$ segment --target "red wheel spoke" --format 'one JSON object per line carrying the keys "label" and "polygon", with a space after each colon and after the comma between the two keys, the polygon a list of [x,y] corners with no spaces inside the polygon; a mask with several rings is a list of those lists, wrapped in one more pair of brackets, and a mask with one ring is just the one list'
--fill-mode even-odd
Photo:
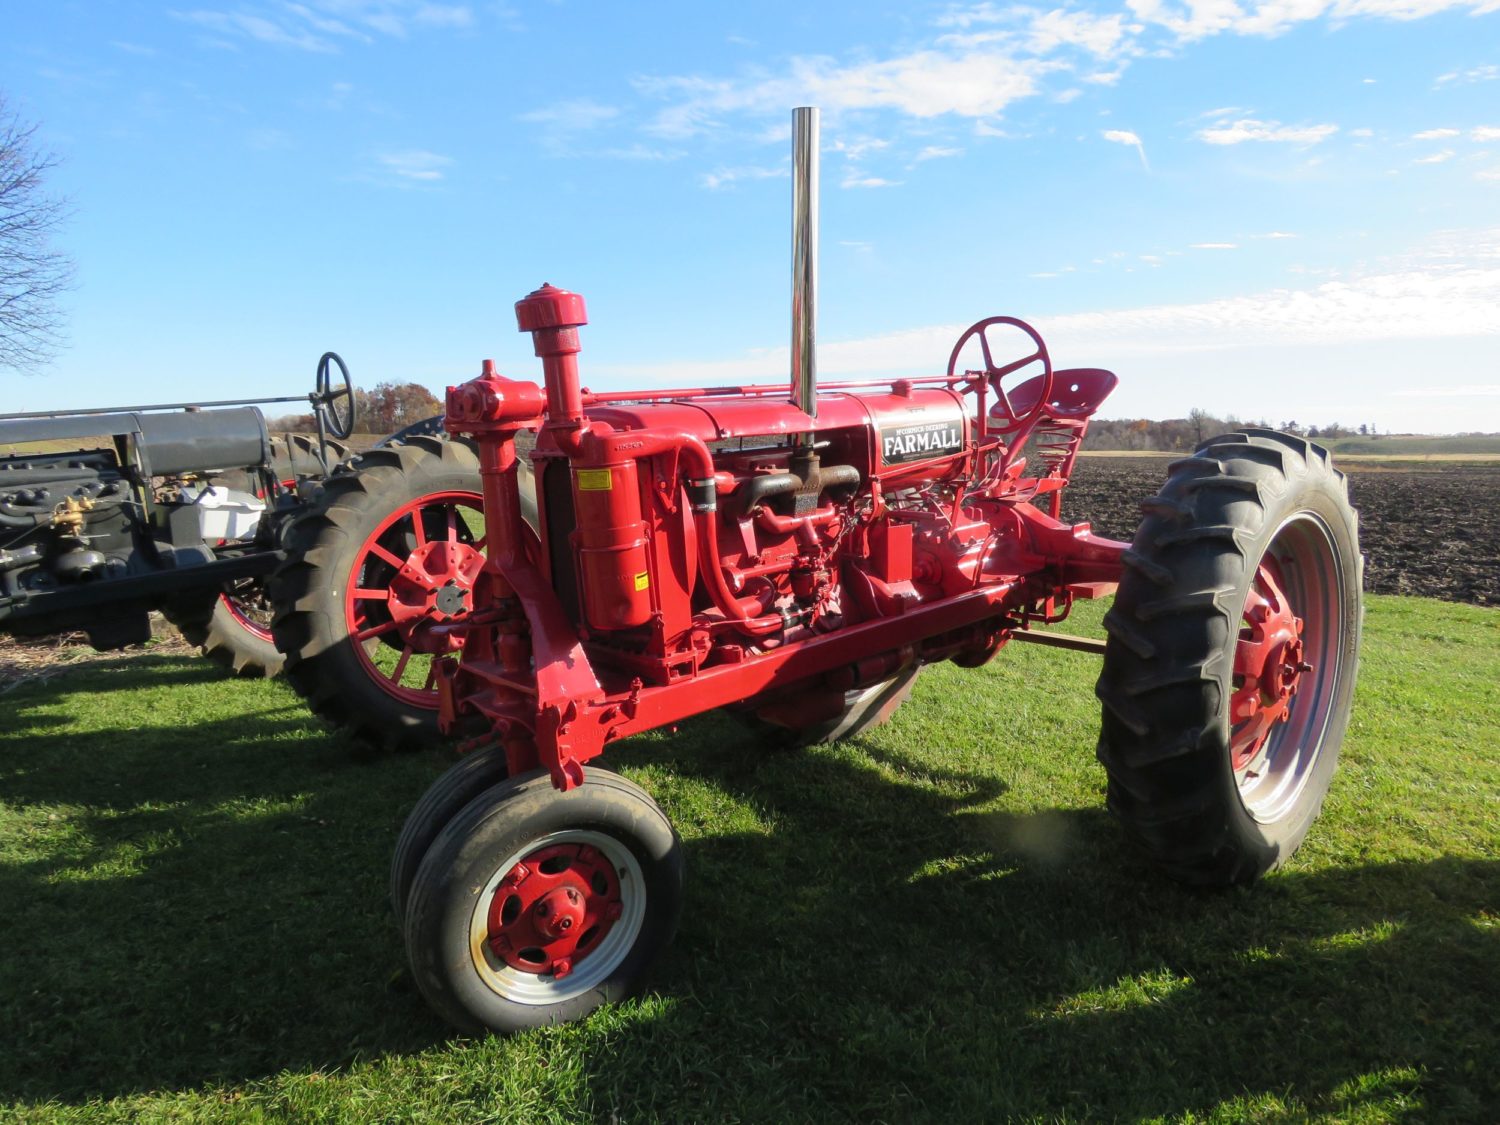
{"label": "red wheel spoke", "polygon": [[398,622],[393,620],[358,632],[353,636],[356,641],[362,642],[382,636],[398,628]]}
{"label": "red wheel spoke", "polygon": [[[365,670],[385,692],[405,704],[426,710],[437,709],[438,657],[459,652],[463,646],[463,635],[430,628],[465,616],[473,610],[472,585],[483,565],[483,555],[468,539],[467,520],[478,517],[480,498],[473,493],[456,491],[422,495],[396,511],[367,535],[360,549],[345,597],[345,618],[351,635],[360,643],[378,639],[391,651],[383,668],[376,660],[378,649],[367,645],[356,648]],[[410,658],[415,655],[435,658],[425,669]],[[387,671],[394,663],[398,671],[393,676]]]}
{"label": "red wheel spoke", "polygon": [[415,650],[409,645],[403,648],[394,669],[389,677],[394,682],[399,684],[402,678],[410,658]]}
{"label": "red wheel spoke", "polygon": [[370,543],[369,552],[399,570],[405,565],[405,560],[399,557],[378,543]]}

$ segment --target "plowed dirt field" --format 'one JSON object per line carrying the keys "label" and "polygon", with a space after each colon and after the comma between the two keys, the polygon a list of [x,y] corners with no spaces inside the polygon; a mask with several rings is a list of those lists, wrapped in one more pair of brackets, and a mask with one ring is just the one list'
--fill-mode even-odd
{"label": "plowed dirt field", "polygon": [[[1433,597],[1482,605],[1500,605],[1500,464],[1421,462],[1375,464],[1344,461],[1338,465],[1348,473],[1350,499],[1359,512],[1362,549],[1366,556],[1366,588],[1369,592]],[[1140,520],[1139,501],[1154,495],[1165,477],[1170,457],[1113,457],[1101,455],[1081,457],[1064,498],[1063,517],[1071,521],[1089,520],[1097,533],[1130,541]]]}

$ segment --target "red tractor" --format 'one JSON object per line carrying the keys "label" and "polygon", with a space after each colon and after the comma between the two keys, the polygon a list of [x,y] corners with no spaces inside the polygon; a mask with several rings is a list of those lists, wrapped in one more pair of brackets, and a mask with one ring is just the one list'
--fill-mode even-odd
{"label": "red tractor", "polygon": [[[1117,380],[1104,369],[1056,369],[1038,333],[1011,317],[983,319],[961,335],[942,374],[813,385],[817,117],[795,114],[793,384],[594,394],[579,387],[581,296],[545,284],[515,306],[543,364],[543,385],[503,378],[487,360],[479,377],[447,392],[446,429],[478,446],[486,551],[448,522],[419,530],[425,573],[450,575],[415,602],[433,664],[440,728],[472,749],[425,796],[404,825],[393,864],[392,891],[420,991],[457,1027],[506,1031],[578,1017],[633,990],[677,925],[683,876],[682,846],[666,816],[643,790],[595,762],[612,742],[718,708],[739,708],[768,730],[805,742],[850,736],[890,717],[925,662],[980,666],[1012,639],[1038,639],[1031,626],[1062,621],[1074,600],[1115,594],[1105,642],[1065,641],[1102,651],[1100,759],[1109,777],[1108,802],[1130,839],[1173,878],[1211,886],[1251,881],[1290,856],[1320,810],[1348,720],[1361,626],[1361,554],[1343,480],[1323,449],[1299,438],[1257,429],[1216,437],[1173,465],[1131,545],[1059,520],[1061,498],[1090,419]],[[515,442],[531,433],[535,499]]]}

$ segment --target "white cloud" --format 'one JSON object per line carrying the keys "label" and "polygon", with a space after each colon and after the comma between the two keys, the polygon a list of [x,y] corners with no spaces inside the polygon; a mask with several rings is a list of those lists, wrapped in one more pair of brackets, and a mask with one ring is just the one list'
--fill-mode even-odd
{"label": "white cloud", "polygon": [[852,174],[845,177],[840,184],[842,188],[874,188],[900,186],[901,181],[892,181],[880,177],[857,174]]}
{"label": "white cloud", "polygon": [[1434,82],[1435,87],[1439,87],[1450,84],[1465,84],[1500,79],[1500,66],[1494,65],[1487,65],[1463,71],[1457,71],[1446,73],[1437,77]]}
{"label": "white cloud", "polygon": [[1443,127],[1426,130],[1412,135],[1412,139],[1418,141],[1441,139],[1456,137],[1462,133],[1459,129]]}
{"label": "white cloud", "polygon": [[1473,129],[1470,135],[1472,140],[1480,142],[1484,142],[1500,140],[1500,127],[1486,126],[1480,126]]}
{"label": "white cloud", "polygon": [[682,158],[685,154],[679,151],[656,149],[639,143],[626,147],[603,149],[598,154],[601,158],[648,162],[671,162]]}
{"label": "white cloud", "polygon": [[1238,244],[1225,242],[1206,242],[1191,244],[1190,249],[1209,250],[1233,250],[1238,248]]}
{"label": "white cloud", "polygon": [[1320,143],[1338,131],[1338,126],[1329,124],[1306,126],[1284,126],[1277,122],[1266,122],[1248,118],[1229,123],[1221,123],[1215,127],[1200,130],[1197,134],[1198,138],[1209,144],[1225,146],[1248,142],[1263,142],[1286,143],[1308,146]]}
{"label": "white cloud", "polygon": [[[1094,355],[1126,358],[1200,353],[1277,345],[1331,345],[1393,340],[1500,338],[1500,229],[1480,232],[1457,232],[1458,241],[1473,253],[1466,262],[1450,262],[1441,249],[1384,272],[1350,280],[1332,280],[1307,289],[1277,289],[1206,302],[1059,315],[1035,321],[1054,356]],[[909,329],[867,338],[823,343],[819,352],[819,371],[830,376],[871,376],[929,370],[947,356],[965,324],[946,324]],[[736,358],[707,363],[692,361],[610,366],[600,373],[667,384],[706,385],[782,378],[787,367],[787,348],[762,348]],[[1032,275],[1042,279],[1058,276],[1055,272]]]}
{"label": "white cloud", "polygon": [[1424,165],[1443,163],[1453,158],[1456,155],[1453,149],[1446,149],[1425,157],[1414,160],[1413,164]]}
{"label": "white cloud", "polygon": [[1367,138],[1373,137],[1374,133],[1373,129],[1367,128],[1358,128],[1350,131],[1350,137]]}
{"label": "white cloud", "polygon": [[321,53],[335,53],[342,42],[373,43],[377,34],[402,39],[410,26],[460,30],[473,25],[473,13],[467,6],[433,3],[422,0],[309,0],[305,3],[283,1],[278,3],[244,3],[231,10],[205,9],[168,12],[172,17],[207,29],[229,39],[246,39],[264,44]]}
{"label": "white cloud", "polygon": [[402,179],[420,182],[434,182],[444,178],[444,169],[453,163],[451,158],[423,150],[406,150],[376,155],[378,163],[390,173]]}
{"label": "white cloud", "polygon": [[1033,16],[1028,31],[1027,46],[1032,53],[1039,55],[1049,54],[1061,46],[1077,47],[1101,59],[1111,59],[1117,56],[1129,38],[1125,15],[1118,13],[1102,17],[1088,11],[1053,10]]}
{"label": "white cloud", "polygon": [[912,164],[919,163],[934,159],[956,157],[963,154],[963,149],[941,146],[926,146],[913,159]]}
{"label": "white cloud", "polygon": [[779,168],[751,167],[724,169],[702,175],[701,180],[703,186],[713,190],[742,181],[752,181],[777,178],[785,178],[790,176],[790,170],[784,166]]}
{"label": "white cloud", "polygon": [[1134,147],[1138,154],[1144,168],[1149,171],[1149,166],[1142,141],[1136,133],[1126,130],[1105,130],[1101,135],[1106,141]]}
{"label": "white cloud", "polygon": [[1425,386],[1399,389],[1390,393],[1395,397],[1485,397],[1500,396],[1500,384],[1461,384],[1457,385],[1435,387]]}
{"label": "white cloud", "polygon": [[1278,240],[1293,239],[1299,236],[1293,233],[1279,231],[1272,231],[1255,237],[1270,240]]}
{"label": "white cloud", "polygon": [[1016,58],[999,51],[974,50],[955,53],[932,48],[885,60],[844,66],[826,57],[796,58],[784,75],[741,83],[690,77],[637,79],[636,86],[643,93],[676,102],[659,113],[649,130],[667,137],[687,137],[714,129],[726,115],[782,113],[790,105],[817,105],[830,115],[843,111],[890,109],[920,119],[949,115],[984,119],[998,114],[1014,101],[1037,94],[1039,77],[1058,67],[1033,59]]}
{"label": "white cloud", "polygon": [[852,161],[860,159],[868,153],[884,150],[890,146],[890,141],[878,138],[866,138],[864,139],[847,141],[840,139],[824,146],[824,150],[841,154]]}
{"label": "white cloud", "polygon": [[1127,6],[1138,19],[1171,32],[1181,42],[1192,42],[1224,33],[1275,38],[1299,24],[1321,19],[1342,23],[1362,16],[1408,22],[1455,9],[1481,15],[1495,10],[1495,0],[1264,0],[1242,4],[1232,0],[1187,0],[1179,5],[1159,0],[1128,0]]}
{"label": "white cloud", "polygon": [[616,107],[602,105],[587,99],[572,99],[544,108],[527,112],[518,116],[518,120],[547,125],[557,129],[573,132],[591,129],[617,117],[620,111]]}

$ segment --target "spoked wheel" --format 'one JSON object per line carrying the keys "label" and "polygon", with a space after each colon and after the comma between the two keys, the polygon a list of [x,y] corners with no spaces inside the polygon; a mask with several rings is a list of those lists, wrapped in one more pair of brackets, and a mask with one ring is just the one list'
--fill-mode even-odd
{"label": "spoked wheel", "polygon": [[436,706],[436,666],[431,657],[458,652],[462,640],[433,628],[460,620],[473,611],[472,589],[485,560],[481,500],[470,491],[443,491],[423,495],[397,507],[368,534],[357,550],[349,570],[350,582],[344,596],[345,625],[354,643],[353,650],[370,679],[398,701],[422,708]]}
{"label": "spoked wheel", "polygon": [[[467,444],[416,436],[407,443],[369,451],[327,480],[318,506],[294,525],[288,540],[288,560],[271,576],[270,591],[275,610],[272,626],[277,648],[287,656],[287,677],[318,714],[367,742],[394,747],[414,746],[437,737],[436,658],[457,651],[462,640],[440,629],[473,612],[472,588],[486,551],[477,459]],[[535,519],[530,474],[523,468],[523,504],[529,519]]]}
{"label": "spoked wheel", "polygon": [[1355,685],[1362,612],[1357,522],[1341,474],[1332,469],[1326,450],[1298,438],[1258,429],[1212,439],[1173,467],[1160,494],[1143,504],[1146,515],[1130,551],[1115,605],[1104,620],[1109,639],[1097,691],[1104,706],[1098,754],[1109,775],[1109,803],[1131,837],[1167,872],[1190,883],[1220,884],[1249,881],[1288,859],[1318,814],[1334,773]]}
{"label": "spoked wheel", "polygon": [[417,870],[406,910],[405,935],[412,972],[423,995],[443,1017],[464,1030],[507,1032],[580,1018],[597,1007],[635,993],[656,956],[672,937],[680,913],[683,870],[681,843],[664,814],[642,790],[610,771],[592,767],[583,784],[565,794],[555,790],[545,772],[505,781],[476,796],[438,835]]}

